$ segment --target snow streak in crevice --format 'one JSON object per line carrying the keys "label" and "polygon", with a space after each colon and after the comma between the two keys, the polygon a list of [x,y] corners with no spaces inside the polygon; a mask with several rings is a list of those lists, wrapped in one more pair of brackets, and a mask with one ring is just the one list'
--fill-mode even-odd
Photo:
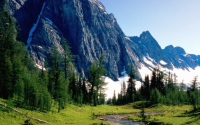
{"label": "snow streak in crevice", "polygon": [[29,37],[28,37],[26,49],[28,49],[29,46],[32,40],[33,33],[35,30],[38,24],[44,9],[46,3],[44,3],[41,11],[38,17],[36,24],[34,24],[29,33]]}

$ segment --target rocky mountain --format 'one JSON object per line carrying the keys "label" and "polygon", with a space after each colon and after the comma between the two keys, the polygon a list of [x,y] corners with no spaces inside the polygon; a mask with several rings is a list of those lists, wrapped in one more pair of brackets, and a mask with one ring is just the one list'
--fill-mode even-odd
{"label": "rocky mountain", "polygon": [[165,47],[164,51],[170,56],[173,61],[173,65],[176,67],[184,69],[185,67],[186,69],[190,67],[193,69],[194,69],[198,66],[200,65],[200,60],[199,62],[200,57],[199,55],[189,54],[187,54],[183,48],[179,47],[173,47],[172,45],[168,45],[170,46]]}
{"label": "rocky mountain", "polygon": [[[170,69],[172,69],[173,68],[170,62],[171,62],[171,59],[166,52],[162,49],[158,43],[153,37],[150,33],[149,31],[145,31],[147,32],[143,32],[140,36],[140,37],[135,36],[133,37],[128,37],[135,43],[136,43],[139,48],[137,49],[140,50],[141,54],[141,58],[140,59],[144,65],[145,64],[148,65],[148,63],[144,61],[146,60],[144,59],[146,59],[150,61],[155,65],[156,65],[162,60],[168,64],[166,66]],[[154,68],[153,66],[152,68]]]}
{"label": "rocky mountain", "polygon": [[[29,51],[36,64],[39,66],[44,65],[45,60],[49,56],[52,46],[55,45],[60,53],[63,51],[61,44],[61,38],[64,37],[71,44],[73,54],[77,55],[77,70],[83,74],[86,74],[87,70],[91,63],[98,59],[101,54],[105,54],[105,66],[108,71],[107,76],[115,80],[121,76],[124,70],[128,71],[129,64],[134,64],[136,70],[137,78],[141,78],[139,70],[143,66],[147,67],[151,71],[161,60],[167,63],[166,67],[169,69],[173,69],[175,67],[185,69],[189,67],[195,68],[195,67],[200,65],[200,56],[185,53],[184,48],[169,46],[163,50],[158,43],[148,31],[144,32],[138,37],[127,37],[123,32],[117,22],[113,14],[108,14],[104,6],[97,0],[21,0],[6,0],[7,2],[6,6],[12,15],[16,20],[17,24],[21,30],[18,39],[26,44]],[[150,61],[153,65],[149,65]]]}

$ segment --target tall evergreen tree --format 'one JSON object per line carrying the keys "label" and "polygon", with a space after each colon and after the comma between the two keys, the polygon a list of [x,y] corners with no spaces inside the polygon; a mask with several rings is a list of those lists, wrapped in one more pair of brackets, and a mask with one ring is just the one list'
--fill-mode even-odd
{"label": "tall evergreen tree", "polygon": [[1,77],[0,84],[0,97],[5,98],[3,99],[8,99],[8,97],[13,97],[14,92],[13,89],[15,85],[13,82],[13,66],[14,62],[12,61],[17,61],[13,59],[15,54],[14,51],[14,46],[16,42],[16,40],[15,39],[17,34],[14,21],[12,17],[9,14],[4,7],[1,7],[4,5],[1,5],[0,12],[0,42],[1,40],[0,49],[0,58],[1,56],[0,63],[0,79]]}
{"label": "tall evergreen tree", "polygon": [[57,95],[58,88],[59,82],[58,84],[59,80],[59,79],[61,71],[60,63],[61,61],[61,57],[58,52],[56,46],[54,45],[52,49],[50,57],[47,60],[46,70],[47,68],[48,70],[48,78],[49,80],[48,85],[48,89],[52,96],[52,98],[54,98],[55,99]]}
{"label": "tall evergreen tree", "polygon": [[154,89],[151,91],[150,100],[151,103],[154,104],[162,103],[162,98],[160,93],[157,89],[156,87],[155,89]]}
{"label": "tall evergreen tree", "polygon": [[156,74],[156,70],[155,68],[152,72],[151,83],[151,87],[150,85],[151,90],[155,89],[157,84],[157,78]]}
{"label": "tall evergreen tree", "polygon": [[145,78],[144,85],[145,92],[145,96],[147,99],[148,101],[150,98],[150,86],[149,81],[149,77],[148,74]]}
{"label": "tall evergreen tree", "polygon": [[131,63],[130,66],[130,72],[129,76],[128,85],[127,92],[129,96],[128,99],[129,102],[133,102],[133,94],[136,95],[135,81],[134,68],[134,67]]}
{"label": "tall evergreen tree", "polygon": [[112,100],[112,104],[115,105],[116,105],[117,99],[116,100],[115,89],[114,92]]}
{"label": "tall evergreen tree", "polygon": [[199,100],[199,95],[198,97],[199,93],[197,87],[197,75],[192,82],[191,89],[191,98],[190,96],[191,100],[191,104],[193,105],[194,110],[197,110],[197,108]]}
{"label": "tall evergreen tree", "polygon": [[76,65],[72,62],[75,60],[75,55],[73,55],[70,49],[71,49],[70,45],[69,44],[63,36],[62,39],[62,46],[64,50],[62,54],[64,56],[63,60],[64,66],[65,79],[67,79],[69,77],[71,70],[70,71],[71,64]]}

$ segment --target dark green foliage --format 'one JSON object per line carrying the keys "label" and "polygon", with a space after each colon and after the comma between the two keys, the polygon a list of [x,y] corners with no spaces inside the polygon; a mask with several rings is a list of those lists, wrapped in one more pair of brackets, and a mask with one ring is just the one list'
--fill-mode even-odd
{"label": "dark green foliage", "polygon": [[160,71],[159,66],[158,66],[157,70],[155,67],[152,73],[151,84],[150,89],[152,90],[156,88],[163,94],[164,94],[164,85],[163,81],[164,75],[162,71]]}
{"label": "dark green foliage", "polygon": [[197,88],[197,78],[196,76],[192,82],[190,93],[192,93],[190,95],[191,103],[193,106],[194,110],[197,110],[198,107],[197,107],[199,103],[199,92]]}
{"label": "dark green foliage", "polygon": [[148,100],[150,99],[150,89],[149,76],[147,76],[149,75],[145,76],[145,80],[142,86],[141,87],[141,95]]}
{"label": "dark green foliage", "polygon": [[63,50],[64,50],[62,54],[64,57],[62,61],[64,64],[64,73],[65,79],[69,78],[70,77],[71,69],[72,65],[75,65],[75,63],[73,63],[75,59],[76,56],[72,54],[70,49],[71,49],[70,45],[69,44],[63,36],[62,39],[62,44]]}
{"label": "dark green foliage", "polygon": [[156,72],[155,68],[152,72],[151,85],[150,87],[151,89],[152,90],[156,88],[157,81],[155,80],[157,79],[156,76]]}
{"label": "dark green foliage", "polygon": [[99,101],[99,105],[105,104],[105,96],[106,96],[103,92],[102,94],[100,90],[99,98],[100,96]]}
{"label": "dark green foliage", "polygon": [[[86,104],[93,100],[93,105],[104,104],[105,100],[105,96],[103,87],[105,84],[101,77],[106,71],[103,64],[103,56],[100,56],[99,61],[95,62],[91,67],[94,67],[94,73],[91,69],[89,80],[91,83],[87,82],[86,78],[82,78],[75,70],[76,69],[74,66],[75,56],[71,53],[69,44],[63,37],[62,40],[63,53],[60,55],[55,45],[54,47],[53,45],[51,53],[49,57],[45,63],[45,69],[43,65],[41,70],[37,68],[30,57],[29,53],[26,49],[25,45],[20,42],[16,41],[17,31],[13,18],[9,14],[2,6],[0,9],[0,58],[1,56],[0,63],[0,98],[8,99],[8,104],[9,106],[13,105],[33,110],[37,110],[45,112],[50,111],[52,106],[55,106],[58,110],[58,112],[66,107],[68,103],[73,103],[82,105],[82,103]],[[89,91],[89,85],[93,85],[93,92]]]}
{"label": "dark green foliage", "polygon": [[112,100],[112,104],[115,105],[116,105],[117,101],[116,99],[115,90],[114,91],[114,92]]}
{"label": "dark green foliage", "polygon": [[[18,45],[14,45],[18,42],[15,39],[17,32],[16,34],[15,24],[13,19],[6,10],[2,7],[0,9],[0,42],[1,40],[0,49],[0,79],[1,77],[0,84],[0,97],[5,98],[3,99],[8,99],[9,97],[13,97],[14,92],[13,89],[15,85],[15,83],[13,83],[14,79],[13,68],[14,68],[13,64],[14,64],[16,60],[15,59],[18,55],[19,54],[15,54],[15,47]],[[19,59],[20,61],[20,58]]]}
{"label": "dark green foliage", "polygon": [[87,89],[86,86],[86,78],[84,76],[81,88],[82,90],[83,98],[83,102],[81,102],[85,104],[89,102]]}
{"label": "dark green foliage", "polygon": [[[103,63],[103,59],[104,57],[102,54],[99,59],[99,61],[92,63],[93,64],[89,67],[88,74],[88,81],[89,81],[91,85],[90,94],[89,99],[91,104],[92,98],[94,95],[94,93],[97,93],[95,94],[97,97],[93,97],[95,98],[94,103],[96,103],[95,101],[96,99],[98,103],[99,102],[98,99],[98,94],[99,91],[105,84],[103,80],[101,80],[101,76],[107,72],[104,67]],[[94,88],[98,89],[97,90],[97,91],[98,92],[94,92]]]}
{"label": "dark green foliage", "polygon": [[162,103],[162,96],[158,90],[157,89],[156,87],[155,89],[154,89],[151,91],[150,100],[151,103],[154,104]]}
{"label": "dark green foliage", "polygon": [[107,101],[108,106],[109,105],[112,105],[112,99],[110,97]]}
{"label": "dark green foliage", "polygon": [[128,102],[133,102],[134,98],[133,100],[133,95],[136,95],[136,91],[135,84],[136,80],[135,82],[134,68],[134,67],[131,63],[130,68],[130,72],[129,76],[128,85],[127,92],[129,96],[128,97]]}
{"label": "dark green foliage", "polygon": [[[118,95],[117,104],[119,105],[124,104],[135,101],[150,101],[151,104],[156,104],[160,103],[170,105],[188,104],[192,104],[194,106],[194,110],[198,110],[198,105],[200,102],[199,96],[199,92],[197,88],[197,80],[196,76],[195,78],[192,82],[191,88],[188,88],[186,92],[185,84],[182,82],[179,87],[176,79],[177,77],[174,73],[173,76],[170,72],[168,73],[163,73],[163,72],[159,70],[159,66],[158,65],[158,69],[154,69],[152,73],[152,77],[151,80],[150,81],[148,75],[147,77],[146,75],[144,82],[140,82],[142,83],[141,88],[136,91],[132,91],[132,94],[130,91],[131,86],[130,83],[131,75],[130,75],[128,88],[126,93],[124,96],[124,83],[122,84],[122,88],[120,93]],[[151,84],[148,82],[151,81]],[[134,90],[134,89],[135,88],[131,89]]]}

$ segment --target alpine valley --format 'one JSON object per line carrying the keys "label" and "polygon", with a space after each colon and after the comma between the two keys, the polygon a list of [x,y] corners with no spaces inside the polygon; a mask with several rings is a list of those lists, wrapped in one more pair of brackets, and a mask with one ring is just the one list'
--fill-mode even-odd
{"label": "alpine valley", "polygon": [[[15,19],[20,29],[18,40],[24,43],[29,51],[37,67],[40,68],[44,65],[45,61],[50,54],[52,46],[55,45],[60,53],[62,53],[63,49],[61,45],[61,38],[64,37],[71,45],[73,54],[76,55],[76,61],[77,71],[86,76],[88,67],[96,60],[98,60],[101,54],[105,55],[105,67],[108,72],[106,78],[108,90],[106,92],[108,97],[112,97],[113,91],[119,92],[123,81],[127,82],[128,74],[129,64],[134,64],[138,81],[143,80],[146,74],[151,75],[151,71],[159,64],[163,65],[162,69],[176,74],[179,83],[184,79],[184,83],[189,84],[192,79],[199,74],[200,68],[200,55],[188,54],[183,48],[170,45],[162,49],[156,40],[149,31],[142,32],[140,36],[126,36],[118,24],[116,19],[112,13],[108,14],[104,6],[97,0],[7,0],[7,7],[10,13]],[[140,82],[138,82],[137,87],[140,87]],[[186,75],[188,79],[185,79]]]}

